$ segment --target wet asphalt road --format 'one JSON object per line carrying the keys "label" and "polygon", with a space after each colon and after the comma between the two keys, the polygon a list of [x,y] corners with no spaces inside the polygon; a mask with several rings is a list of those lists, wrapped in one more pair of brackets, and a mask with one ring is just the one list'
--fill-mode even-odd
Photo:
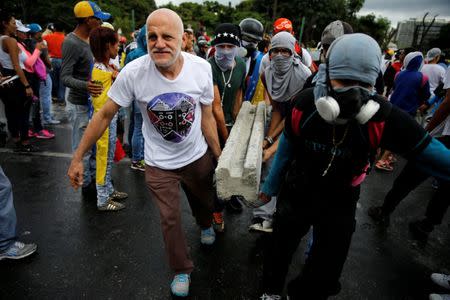
{"label": "wet asphalt road", "polygon": [[[22,261],[0,261],[0,299],[171,299],[169,286],[172,276],[165,259],[157,209],[145,189],[143,172],[129,169],[129,160],[123,161],[114,167],[113,176],[116,188],[129,194],[125,210],[113,213],[101,213],[96,210],[95,200],[82,200],[81,193],[70,188],[66,173],[70,160],[70,126],[66,123],[52,127],[57,135],[54,140],[36,142],[44,152],[32,155],[14,154],[9,147],[0,149],[0,163],[13,185],[14,199],[18,220],[18,234],[21,240],[38,243],[38,253]],[[357,212],[357,226],[342,277],[342,292],[333,299],[427,299],[429,292],[444,292],[430,282],[429,274],[437,271],[450,272],[450,213],[447,214],[442,225],[437,227],[425,243],[414,241],[408,231],[408,222],[423,215],[427,202],[434,192],[428,180],[403,201],[391,217],[391,226],[386,230],[379,229],[366,215],[367,208],[382,201],[402,163],[392,174],[373,172],[364,184]],[[251,209],[245,209],[241,214],[225,212],[226,232],[219,236],[213,248],[205,249],[200,246],[199,233],[186,201],[183,201],[183,221],[192,257],[196,266],[192,279],[190,299],[259,299],[262,270],[262,248],[266,239],[262,234],[248,232],[248,225],[251,219]],[[299,248],[290,271],[291,277],[301,270],[305,245],[304,240]],[[59,116],[64,116],[60,107],[54,107]]]}

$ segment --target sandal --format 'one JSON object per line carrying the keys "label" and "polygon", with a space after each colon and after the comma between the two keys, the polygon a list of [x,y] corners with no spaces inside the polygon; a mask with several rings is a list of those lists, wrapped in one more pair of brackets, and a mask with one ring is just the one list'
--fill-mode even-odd
{"label": "sandal", "polygon": [[396,163],[398,160],[395,156],[394,154],[390,154],[387,159],[387,160],[390,164],[392,163]]}
{"label": "sandal", "polygon": [[375,167],[376,169],[389,172],[393,171],[393,167],[390,165],[389,161],[384,160],[380,160],[376,163]]}

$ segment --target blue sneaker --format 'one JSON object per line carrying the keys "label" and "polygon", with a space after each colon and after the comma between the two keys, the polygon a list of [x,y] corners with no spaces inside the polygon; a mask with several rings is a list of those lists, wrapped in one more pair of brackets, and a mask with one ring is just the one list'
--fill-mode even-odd
{"label": "blue sneaker", "polygon": [[0,253],[0,260],[5,259],[21,259],[26,257],[34,253],[37,249],[37,245],[35,244],[27,244],[17,241],[16,241],[7,249],[3,252]]}
{"label": "blue sneaker", "polygon": [[215,237],[216,235],[212,226],[207,229],[201,230],[201,244],[206,245],[212,245],[215,241]]}
{"label": "blue sneaker", "polygon": [[189,274],[176,274],[171,284],[171,291],[174,296],[180,297],[184,297],[188,296],[189,292],[190,276]]}

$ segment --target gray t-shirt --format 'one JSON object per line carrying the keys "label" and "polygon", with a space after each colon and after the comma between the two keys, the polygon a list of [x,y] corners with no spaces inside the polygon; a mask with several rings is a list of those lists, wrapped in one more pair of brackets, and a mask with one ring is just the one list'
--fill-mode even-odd
{"label": "gray t-shirt", "polygon": [[88,99],[87,82],[90,78],[91,68],[93,64],[93,56],[89,44],[81,39],[72,32],[66,36],[62,45],[62,55],[61,78],[64,85],[70,89],[68,100],[71,104],[84,105],[88,104]]}

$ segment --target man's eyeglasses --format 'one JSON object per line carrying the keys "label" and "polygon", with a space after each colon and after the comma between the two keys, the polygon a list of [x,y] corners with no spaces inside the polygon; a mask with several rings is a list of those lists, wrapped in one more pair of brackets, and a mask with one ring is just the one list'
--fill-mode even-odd
{"label": "man's eyeglasses", "polygon": [[272,55],[276,55],[280,54],[287,57],[292,55],[291,51],[289,49],[285,48],[273,48],[269,50],[269,54]]}

